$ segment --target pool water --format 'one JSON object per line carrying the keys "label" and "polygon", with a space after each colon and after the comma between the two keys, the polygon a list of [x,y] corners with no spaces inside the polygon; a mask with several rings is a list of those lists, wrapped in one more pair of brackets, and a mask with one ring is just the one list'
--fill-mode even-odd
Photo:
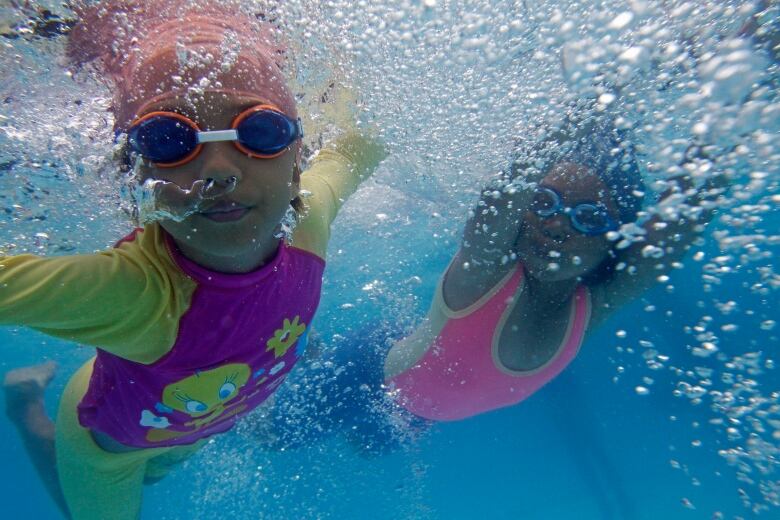
{"label": "pool water", "polygon": [[[274,11],[294,35],[309,30],[311,48],[294,48],[300,90],[317,89],[326,78],[319,64],[324,57],[349,56],[338,72],[362,95],[363,119],[382,129],[391,155],[345,206],[333,228],[321,304],[314,326],[326,349],[376,322],[407,332],[425,315],[438,278],[457,248],[465,216],[485,178],[503,166],[516,137],[560,110],[555,97],[592,97],[591,63],[624,82],[621,114],[640,130],[648,178],[656,178],[693,136],[705,131],[725,149],[741,144],[732,201],[704,233],[682,265],[643,296],[623,308],[588,339],[566,372],[521,404],[462,421],[436,425],[418,439],[384,456],[362,456],[338,435],[299,449],[271,452],[252,439],[251,416],[229,433],[218,437],[166,479],[146,490],[142,518],[173,519],[209,518],[458,519],[541,519],[774,518],[780,515],[780,377],[775,366],[778,349],[778,278],[772,262],[780,251],[780,214],[777,67],[748,54],[736,78],[703,71],[664,54],[677,36],[695,34],[702,55],[722,49],[722,34],[731,34],[754,3],[734,1],[452,2],[308,2],[299,0]],[[7,73],[0,81],[0,247],[11,253],[63,254],[92,252],[109,246],[132,228],[122,212],[110,166],[111,138],[107,88],[86,74],[72,78],[61,65],[63,39],[22,38],[1,40],[0,62]],[[19,437],[8,420],[0,422],[2,518],[57,518],[57,512],[28,461]],[[3,371],[52,359],[60,365],[45,406],[53,416],[66,381],[92,352],[27,329],[0,328]],[[567,48],[576,78],[561,77],[559,48]],[[304,377],[317,355],[300,362],[289,383]],[[22,11],[4,7],[7,20],[21,19]],[[746,88],[755,103],[735,102]],[[653,56],[634,60],[630,51]]]}

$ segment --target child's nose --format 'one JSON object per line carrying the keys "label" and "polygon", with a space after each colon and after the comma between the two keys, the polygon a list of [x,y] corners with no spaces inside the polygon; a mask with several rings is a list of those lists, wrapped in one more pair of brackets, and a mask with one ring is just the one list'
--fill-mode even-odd
{"label": "child's nose", "polygon": [[206,181],[213,181],[221,184],[240,181],[242,172],[239,166],[231,157],[237,152],[230,142],[221,142],[219,143],[206,143],[201,153],[200,178]]}
{"label": "child's nose", "polygon": [[557,241],[564,241],[571,233],[568,216],[560,213],[559,214],[553,215],[547,218],[542,221],[542,229],[545,235]]}

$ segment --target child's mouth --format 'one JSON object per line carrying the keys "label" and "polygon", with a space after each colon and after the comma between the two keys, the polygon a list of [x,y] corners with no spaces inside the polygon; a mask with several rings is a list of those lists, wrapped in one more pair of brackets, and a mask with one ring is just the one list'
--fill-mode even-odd
{"label": "child's mouth", "polygon": [[247,207],[233,203],[227,203],[214,206],[205,211],[201,211],[200,214],[207,219],[217,222],[231,222],[239,220],[245,216],[250,211]]}

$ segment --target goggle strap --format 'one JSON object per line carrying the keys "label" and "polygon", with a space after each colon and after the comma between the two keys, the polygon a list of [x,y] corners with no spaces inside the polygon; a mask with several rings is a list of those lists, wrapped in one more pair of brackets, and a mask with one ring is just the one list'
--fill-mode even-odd
{"label": "goggle strap", "polygon": [[[199,144],[209,142],[234,141],[239,140],[237,129],[228,129],[226,130],[204,131],[197,132],[197,143]],[[302,122],[299,117],[295,122],[296,138],[300,138],[304,137]]]}
{"label": "goggle strap", "polygon": [[200,144],[210,142],[233,141],[238,140],[238,131],[235,129],[230,129],[226,130],[202,131],[197,133],[197,143]]}

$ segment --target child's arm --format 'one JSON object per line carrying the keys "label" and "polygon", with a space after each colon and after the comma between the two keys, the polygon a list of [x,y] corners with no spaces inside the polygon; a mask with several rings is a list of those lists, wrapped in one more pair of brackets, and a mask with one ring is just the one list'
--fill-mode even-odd
{"label": "child's arm", "polygon": [[310,167],[302,176],[301,181],[302,189],[311,194],[303,199],[307,207],[306,212],[294,232],[293,245],[311,252],[324,259],[330,234],[330,227],[343,203],[357,188],[361,182],[371,175],[377,166],[385,156],[384,148],[378,140],[353,130],[343,135],[320,152],[312,162]]}
{"label": "child's arm", "polygon": [[443,296],[447,306],[456,311],[468,307],[495,285],[517,262],[515,247],[521,228],[522,216],[529,206],[533,191],[530,185],[517,176],[514,183],[508,183],[509,176],[505,175],[484,187],[478,202],[465,225],[461,245],[447,270],[443,286]]}
{"label": "child's arm", "polygon": [[305,200],[308,211],[294,231],[293,245],[309,251],[324,259],[330,235],[330,225],[335,218],[344,201],[357,189],[358,185],[370,175],[385,156],[384,149],[378,141],[355,132],[350,132],[337,139],[332,145],[321,151],[313,161],[311,167],[301,176],[302,189],[311,194]]}
{"label": "child's arm", "polygon": [[[684,257],[694,240],[712,218],[728,182],[727,176],[721,174],[708,178],[698,189],[694,187],[691,174],[684,174],[668,180],[669,187],[655,207],[655,213],[642,227],[643,237],[622,250],[618,248],[617,269],[606,282],[591,288],[593,307],[591,324],[597,325],[606,319],[610,314],[638,296],[648,288],[658,283],[660,277],[667,275],[675,265]],[[694,168],[697,159],[693,158],[682,166]]]}
{"label": "child's arm", "polygon": [[150,259],[142,255],[131,244],[99,254],[43,258],[32,255],[23,255],[0,258],[0,325],[23,325],[39,330],[49,335],[80,343],[98,347],[125,358],[140,362],[152,362],[167,352],[175,339],[177,321],[189,301],[182,292],[182,284],[172,283],[159,259]]}

